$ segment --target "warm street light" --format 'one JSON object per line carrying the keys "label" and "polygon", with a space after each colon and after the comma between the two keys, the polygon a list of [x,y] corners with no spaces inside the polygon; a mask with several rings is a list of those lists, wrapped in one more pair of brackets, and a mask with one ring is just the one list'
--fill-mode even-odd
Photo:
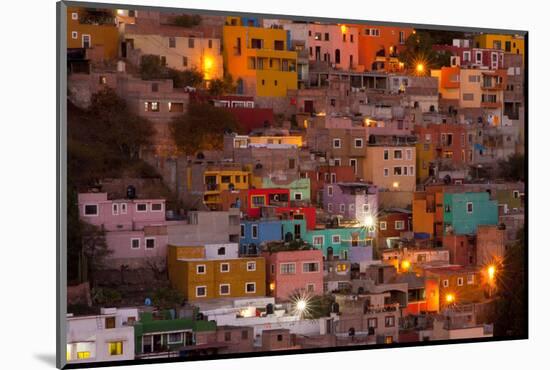
{"label": "warm street light", "polygon": [[399,187],[399,183],[397,182],[393,182],[392,186],[394,187],[392,188],[398,188]]}
{"label": "warm street light", "polygon": [[450,304],[454,302],[455,301],[455,297],[454,294],[450,293],[448,293],[447,295],[446,293],[445,299],[448,304]]}
{"label": "warm street light", "polygon": [[364,221],[366,227],[369,228],[373,227],[375,223],[374,219],[371,215],[367,215]]}
{"label": "warm street light", "polygon": [[401,266],[402,270],[409,270],[409,269],[411,265],[409,261],[408,260],[404,260],[403,262],[402,260]]}
{"label": "warm street light", "polygon": [[424,72],[425,67],[423,63],[418,63],[416,66],[416,70],[418,74],[423,74]]}
{"label": "warm street light", "polygon": [[488,265],[487,272],[489,281],[492,282],[494,281],[494,279],[496,271],[496,267],[494,265],[490,265],[489,267]]}
{"label": "warm street light", "polygon": [[303,312],[307,307],[307,302],[303,299],[299,299],[296,304],[297,311],[298,310]]}

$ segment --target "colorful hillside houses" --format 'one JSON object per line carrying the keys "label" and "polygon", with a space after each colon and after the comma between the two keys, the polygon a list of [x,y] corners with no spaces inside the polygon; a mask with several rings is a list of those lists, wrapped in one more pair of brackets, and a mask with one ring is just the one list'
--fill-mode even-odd
{"label": "colorful hillside houses", "polygon": [[266,177],[264,177],[262,181],[262,188],[282,188],[290,190],[290,199],[293,201],[300,201],[309,202],[311,198],[311,192],[310,181],[308,178],[288,179],[281,179]]}
{"label": "colorful hillside houses", "polygon": [[345,219],[350,220],[355,220],[370,226],[374,226],[375,219],[378,212],[378,192],[376,186],[364,183],[358,183],[351,182],[345,183],[326,184],[323,193],[323,205],[324,209],[328,214],[341,216]]}

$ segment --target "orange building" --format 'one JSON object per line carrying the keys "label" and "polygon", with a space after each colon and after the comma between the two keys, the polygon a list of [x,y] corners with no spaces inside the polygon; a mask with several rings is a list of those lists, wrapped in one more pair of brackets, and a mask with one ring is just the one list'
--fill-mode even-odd
{"label": "orange building", "polygon": [[68,7],[67,12],[67,49],[80,48],[87,49],[87,58],[93,61],[99,61],[115,59],[118,54],[119,36],[119,32],[115,22],[115,17],[113,9],[88,9],[72,7]]}
{"label": "orange building", "polygon": [[255,297],[262,297],[266,295],[265,282],[265,262],[263,257],[256,257],[238,258],[238,243],[201,246],[169,246],[168,255],[168,272],[171,285],[181,293],[186,300],[193,301],[217,298]]}
{"label": "orange building", "polygon": [[358,60],[358,64],[364,66],[366,70],[373,70],[373,65],[378,57],[396,57],[405,47],[405,43],[408,37],[414,32],[413,28],[408,28],[374,25],[350,25],[348,26],[358,28]]}
{"label": "orange building", "polygon": [[437,278],[439,281],[439,311],[449,306],[482,302],[485,298],[484,283],[482,275],[477,267],[465,267],[457,265],[449,265],[442,267],[430,267],[425,269],[424,273],[427,278]]}

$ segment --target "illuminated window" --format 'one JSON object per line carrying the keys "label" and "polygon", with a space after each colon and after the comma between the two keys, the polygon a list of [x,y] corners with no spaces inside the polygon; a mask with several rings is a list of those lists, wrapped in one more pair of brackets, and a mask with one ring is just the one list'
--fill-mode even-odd
{"label": "illuminated window", "polygon": [[108,345],[109,354],[112,356],[118,355],[122,355],[123,353],[123,343],[122,341],[119,341],[115,342],[109,342]]}
{"label": "illuminated window", "polygon": [[91,352],[89,351],[80,351],[82,352],[77,352],[77,357],[79,360],[83,359],[87,359],[91,357]]}

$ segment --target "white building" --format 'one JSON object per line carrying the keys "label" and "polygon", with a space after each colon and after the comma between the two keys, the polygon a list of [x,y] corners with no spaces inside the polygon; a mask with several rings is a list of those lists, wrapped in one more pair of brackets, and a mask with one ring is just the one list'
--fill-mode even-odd
{"label": "white building", "polygon": [[134,329],[132,325],[138,318],[138,308],[102,308],[99,315],[83,316],[72,316],[72,314],[67,314],[67,353],[66,355],[67,363],[84,363],[91,362],[112,361],[133,360],[135,355],[134,334]]}

